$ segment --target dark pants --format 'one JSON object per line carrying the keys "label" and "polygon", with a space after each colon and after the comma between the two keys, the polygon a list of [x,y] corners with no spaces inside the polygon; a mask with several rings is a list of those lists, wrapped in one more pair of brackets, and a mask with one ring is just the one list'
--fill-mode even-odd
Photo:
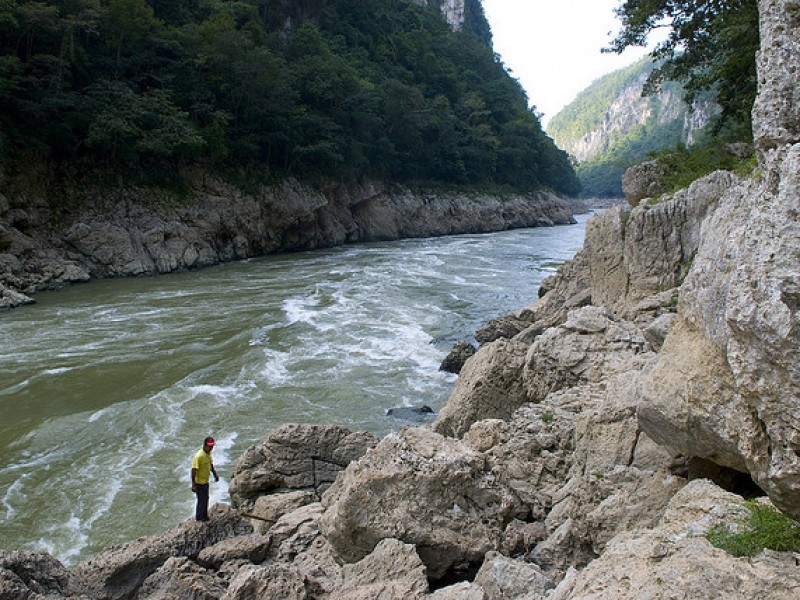
{"label": "dark pants", "polygon": [[208,514],[209,492],[209,484],[196,484],[196,490],[195,492],[197,497],[196,512],[196,520],[201,521],[205,521],[209,520]]}

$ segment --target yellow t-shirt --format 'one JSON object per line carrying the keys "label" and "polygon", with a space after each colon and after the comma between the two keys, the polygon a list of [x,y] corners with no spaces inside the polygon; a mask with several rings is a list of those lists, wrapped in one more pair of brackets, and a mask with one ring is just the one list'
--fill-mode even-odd
{"label": "yellow t-shirt", "polygon": [[209,483],[212,464],[211,455],[202,448],[194,455],[192,463],[192,469],[196,469],[195,480],[196,484],[205,484]]}

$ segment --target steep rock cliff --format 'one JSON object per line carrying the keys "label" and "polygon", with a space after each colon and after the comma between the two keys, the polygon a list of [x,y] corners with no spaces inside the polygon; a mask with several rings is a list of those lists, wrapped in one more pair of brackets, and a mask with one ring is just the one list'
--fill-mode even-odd
{"label": "steep rock cliff", "polygon": [[548,126],[548,132],[558,145],[578,161],[576,168],[585,196],[622,197],[621,177],[626,167],[646,159],[649,153],[681,145],[692,145],[718,110],[717,106],[701,99],[690,108],[684,100],[682,89],[678,84],[667,82],[662,85],[659,94],[642,97],[643,86],[655,65],[647,58],[635,64],[602,77],[585,90],[569,105],[553,118]]}
{"label": "steep rock cliff", "polygon": [[278,252],[319,248],[355,242],[491,231],[571,222],[575,203],[546,192],[501,197],[461,193],[414,193],[407,189],[372,183],[316,189],[290,181],[249,194],[220,180],[197,173],[190,178],[191,191],[186,199],[156,189],[120,189],[110,194],[97,192],[78,209],[56,214],[43,194],[32,201],[30,197],[7,199],[0,194],[0,309],[30,301],[26,296],[37,291],[95,278],[160,274]]}
{"label": "steep rock cliff", "polygon": [[415,0],[422,5],[438,5],[440,10],[447,21],[454,30],[460,30],[463,26],[465,21],[466,7],[466,0]]}
{"label": "steep rock cliff", "polygon": [[[795,4],[781,0],[760,0],[762,48],[758,57],[759,93],[753,113],[756,146],[759,151],[760,179],[726,194],[711,217],[703,223],[700,248],[680,293],[678,324],[667,339],[658,364],[646,383],[639,414],[642,426],[656,439],[674,451],[705,458],[749,473],[779,507],[796,518],[800,518],[800,374],[796,358],[800,349],[800,213],[800,126],[796,73],[800,62],[800,21]],[[705,358],[698,361],[685,360],[689,350]]]}
{"label": "steep rock cliff", "polygon": [[642,127],[648,127],[651,133],[659,127],[667,127],[674,132],[674,137],[687,144],[693,143],[697,134],[708,122],[710,111],[708,106],[699,104],[692,113],[684,100],[681,88],[674,84],[665,84],[659,93],[653,96],[642,96],[643,87],[654,66],[648,59],[644,59],[634,65],[601,78],[584,91],[569,105],[553,118],[548,128],[557,145],[579,161],[586,161],[612,149]]}

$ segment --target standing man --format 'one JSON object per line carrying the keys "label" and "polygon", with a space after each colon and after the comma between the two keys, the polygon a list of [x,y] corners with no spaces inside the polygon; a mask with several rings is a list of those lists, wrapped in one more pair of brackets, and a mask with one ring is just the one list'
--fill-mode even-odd
{"label": "standing man", "polygon": [[197,495],[196,514],[196,521],[208,521],[209,484],[210,474],[214,474],[215,482],[219,482],[219,478],[212,462],[211,455],[215,442],[213,437],[205,437],[203,447],[197,451],[193,458],[191,472],[191,489]]}

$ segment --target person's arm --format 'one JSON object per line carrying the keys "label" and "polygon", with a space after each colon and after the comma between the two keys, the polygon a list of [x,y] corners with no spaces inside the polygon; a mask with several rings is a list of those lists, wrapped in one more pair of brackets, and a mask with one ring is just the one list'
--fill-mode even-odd
{"label": "person's arm", "polygon": [[191,472],[191,488],[193,492],[196,491],[196,483],[195,479],[197,471],[197,469],[192,467]]}
{"label": "person's arm", "polygon": [[219,477],[217,473],[213,464],[212,462],[211,467],[211,469],[210,469],[215,478],[215,482],[217,482],[219,481]]}

